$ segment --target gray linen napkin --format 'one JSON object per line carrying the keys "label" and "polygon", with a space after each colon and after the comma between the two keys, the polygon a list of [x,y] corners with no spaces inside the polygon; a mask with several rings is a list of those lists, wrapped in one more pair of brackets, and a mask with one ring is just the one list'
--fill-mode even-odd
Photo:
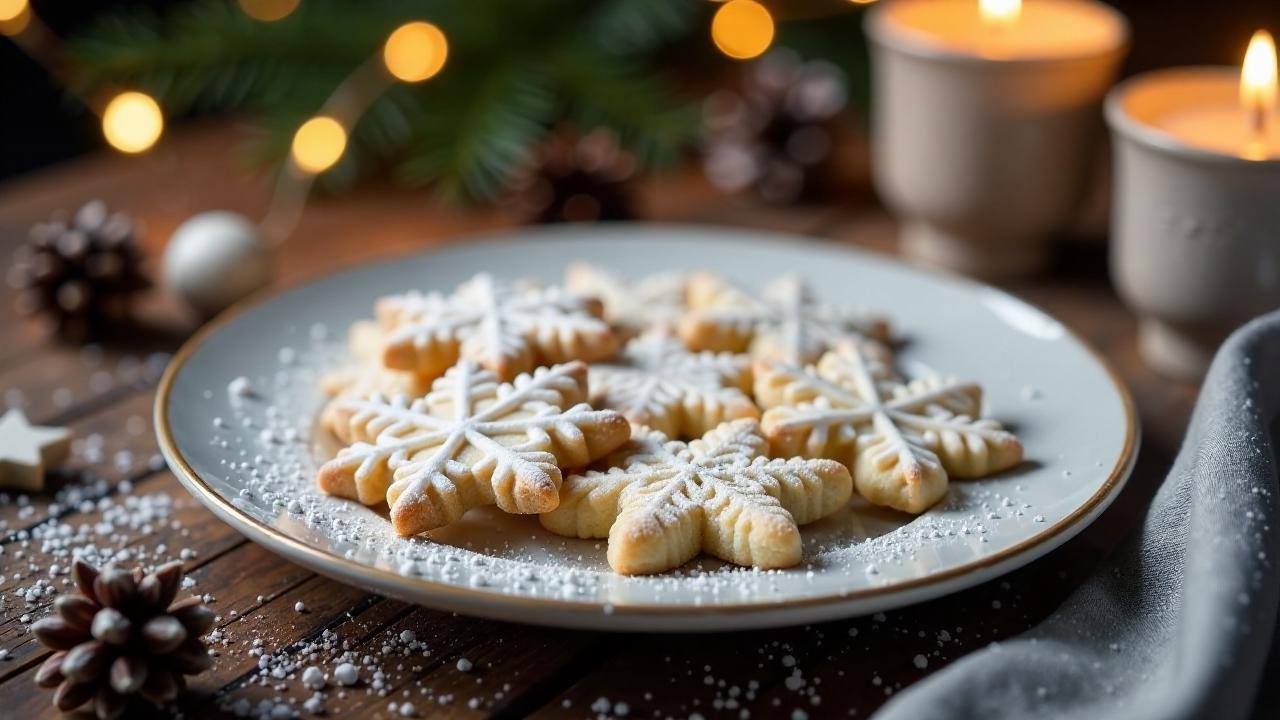
{"label": "gray linen napkin", "polygon": [[[1250,716],[1273,642],[1280,597],[1276,456],[1272,441],[1273,423],[1280,412],[1280,312],[1272,312],[1237,330],[1218,352],[1199,399],[1181,452],[1150,506],[1141,528],[1045,621],[1019,637],[977,651],[900,693],[875,716],[876,720],[999,719],[1035,717],[1113,719],[1244,718]],[[1276,717],[1274,708],[1258,711],[1257,717]],[[1280,666],[1273,657],[1270,673]]]}

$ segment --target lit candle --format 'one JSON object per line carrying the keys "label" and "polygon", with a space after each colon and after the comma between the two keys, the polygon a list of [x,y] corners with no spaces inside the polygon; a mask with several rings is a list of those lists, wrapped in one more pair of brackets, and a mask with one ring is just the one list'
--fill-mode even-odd
{"label": "lit candle", "polygon": [[1106,5],[1084,0],[1030,0],[1025,4],[1019,0],[891,0],[885,4],[881,19],[886,29],[923,50],[1000,59],[1023,59],[1076,56],[1113,50],[1127,42],[1127,27],[1122,18]]}
{"label": "lit candle", "polygon": [[873,169],[877,188],[888,205],[904,218],[900,238],[903,255],[920,262],[987,277],[1008,277],[1036,271],[1048,261],[1051,237],[1072,223],[1092,174],[1100,167],[1100,106],[1128,46],[1128,24],[1116,10],[1094,0],[892,0],[873,9],[866,20],[874,64]]}
{"label": "lit candle", "polygon": [[[1275,43],[1267,31],[1258,31],[1250,43],[1239,74],[1228,68],[1211,68],[1183,71],[1181,76],[1171,76],[1166,93],[1176,93],[1183,101],[1152,118],[1152,124],[1178,141],[1192,147],[1216,153],[1234,154],[1250,159],[1280,158],[1280,124],[1276,116],[1277,80]],[[1159,86],[1153,86],[1150,91],[1159,92]]]}
{"label": "lit candle", "polygon": [[1275,234],[1280,222],[1280,118],[1277,109],[1276,47],[1269,33],[1258,31],[1248,45],[1242,67],[1194,67],[1157,70],[1132,78],[1111,91],[1106,108],[1116,147],[1112,229],[1112,273],[1120,293],[1139,316],[1139,351],[1150,365],[1174,377],[1196,378],[1206,370],[1217,346],[1233,327],[1280,304],[1280,251]]}

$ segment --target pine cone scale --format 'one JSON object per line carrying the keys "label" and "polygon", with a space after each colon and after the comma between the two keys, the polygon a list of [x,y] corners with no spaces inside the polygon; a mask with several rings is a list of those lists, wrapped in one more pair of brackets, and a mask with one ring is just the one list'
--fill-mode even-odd
{"label": "pine cone scale", "polygon": [[99,572],[95,567],[83,562],[77,562],[73,564],[73,577],[76,583],[78,591],[87,599],[92,601],[96,601],[96,594],[94,588]]}
{"label": "pine cone scale", "polygon": [[188,639],[188,632],[181,622],[171,615],[163,615],[148,621],[141,630],[142,637],[150,652],[157,654],[167,653],[176,649]]}
{"label": "pine cone scale", "polygon": [[66,651],[59,651],[52,655],[43,662],[37,671],[34,681],[37,686],[43,688],[53,688],[61,684],[66,679],[61,670],[61,664],[67,653]]}
{"label": "pine cone scale", "polygon": [[104,607],[120,610],[127,610],[126,604],[131,601],[137,591],[137,585],[131,572],[109,566],[106,570],[102,572],[94,582],[94,588],[97,599]]}
{"label": "pine cone scale", "polygon": [[179,689],[174,673],[158,668],[155,672],[150,672],[139,690],[140,695],[155,704],[160,705],[171,701],[177,697]]}
{"label": "pine cone scale", "polygon": [[192,597],[173,604],[168,609],[168,614],[178,620],[184,627],[189,635],[196,636],[202,636],[211,629],[214,622],[215,616],[213,612],[201,602],[200,598]]}
{"label": "pine cone scale", "polygon": [[89,641],[78,644],[68,652],[61,665],[61,671],[70,680],[81,682],[90,682],[96,679],[106,667],[108,662],[108,651],[107,644],[100,641]]}
{"label": "pine cone scale", "polygon": [[131,694],[139,690],[143,685],[147,678],[149,667],[146,661],[137,657],[123,656],[116,659],[111,666],[109,682],[111,687],[114,691],[123,695]]}
{"label": "pine cone scale", "polygon": [[89,630],[94,617],[101,607],[95,602],[85,597],[74,595],[63,595],[58,597],[54,604],[55,611],[69,627],[79,632],[85,632]]}
{"label": "pine cone scale", "polygon": [[172,604],[178,590],[183,573],[182,563],[175,561],[158,568],[154,573],[143,578],[139,585],[139,592],[145,603],[157,611]]}
{"label": "pine cone scale", "polygon": [[107,686],[101,686],[94,699],[94,711],[98,720],[114,720],[122,715],[127,707],[128,697],[117,693]]}
{"label": "pine cone scale", "polygon": [[96,684],[92,682],[77,682],[67,678],[55,691],[53,702],[56,707],[64,712],[72,710],[82,705],[95,695]]}
{"label": "pine cone scale", "polygon": [[113,607],[105,607],[94,616],[90,630],[92,636],[105,643],[116,645],[124,645],[129,642],[132,635],[132,625],[125,615]]}
{"label": "pine cone scale", "polygon": [[61,617],[46,617],[33,624],[32,629],[41,643],[54,650],[69,650],[81,642],[84,634],[84,627],[74,627]]}

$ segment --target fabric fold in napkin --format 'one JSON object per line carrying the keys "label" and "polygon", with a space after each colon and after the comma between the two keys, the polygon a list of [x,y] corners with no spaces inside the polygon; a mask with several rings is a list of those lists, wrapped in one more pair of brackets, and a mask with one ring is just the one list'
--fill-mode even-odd
{"label": "fabric fold in napkin", "polygon": [[1228,720],[1250,716],[1273,642],[1280,599],[1276,459],[1272,430],[1280,408],[1280,312],[1272,312],[1237,330],[1218,352],[1197,403],[1182,449],[1150,506],[1142,526],[1049,618],[1023,635],[979,650],[907,689],[881,709],[875,720],[1006,719],[1037,717],[1119,720],[1205,718]]}

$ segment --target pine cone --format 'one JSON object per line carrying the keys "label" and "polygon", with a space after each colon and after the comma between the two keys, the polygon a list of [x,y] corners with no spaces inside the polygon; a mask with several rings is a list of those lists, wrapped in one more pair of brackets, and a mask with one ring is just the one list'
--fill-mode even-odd
{"label": "pine cone", "polygon": [[86,336],[102,331],[104,324],[127,318],[131,297],[151,284],[141,269],[142,259],[132,220],[123,213],[110,213],[102,201],[91,201],[79,209],[70,220],[57,216],[31,227],[27,241],[16,248],[8,282],[19,291],[19,311],[27,315],[43,313],[53,318],[59,331],[65,335]]}
{"label": "pine cone", "polygon": [[41,665],[34,679],[38,687],[56,688],[52,703],[61,711],[71,711],[92,700],[92,709],[100,720],[119,718],[135,695],[158,705],[173,701],[185,686],[184,676],[200,673],[213,664],[201,637],[212,627],[214,615],[197,596],[173,602],[184,573],[180,561],[166,564],[148,575],[139,568],[131,572],[109,564],[101,571],[77,559],[72,572],[80,593],[59,596],[54,604],[56,615],[38,620],[31,628],[40,642],[56,652]]}
{"label": "pine cone", "polygon": [[538,149],[530,166],[513,181],[509,200],[520,213],[539,223],[570,222],[620,221],[634,218],[629,182],[636,172],[636,162],[631,154],[620,148],[616,137],[607,129],[597,129],[584,134],[566,124],[554,130]]}
{"label": "pine cone", "polygon": [[704,171],[712,184],[728,193],[751,189],[766,202],[782,204],[821,197],[829,191],[838,125],[834,120],[847,104],[846,78],[837,66],[821,61],[805,61],[787,48],[778,48],[748,66],[741,92],[720,91],[710,96],[704,106]]}

